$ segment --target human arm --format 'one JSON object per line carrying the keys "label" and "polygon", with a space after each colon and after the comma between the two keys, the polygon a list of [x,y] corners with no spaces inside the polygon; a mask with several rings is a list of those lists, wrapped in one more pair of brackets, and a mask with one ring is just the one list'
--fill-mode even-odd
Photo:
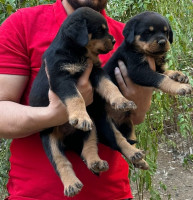
{"label": "human arm", "polygon": [[[0,130],[0,138],[19,138],[28,136],[41,130],[46,128],[63,124],[68,121],[68,115],[66,111],[66,107],[64,105],[56,95],[50,90],[49,95],[50,103],[48,107],[33,107],[22,105],[19,102],[28,81],[28,76],[15,75],[11,75],[1,74],[0,77]],[[82,95],[85,101],[86,105],[88,105],[92,102],[93,98],[93,92],[92,87],[89,81],[89,76],[92,69],[92,64],[88,62],[88,68],[79,80],[78,83],[78,88]]]}
{"label": "human arm", "polygon": [[[144,121],[146,112],[149,110],[151,104],[151,100],[153,91],[153,88],[139,86],[132,82],[130,78],[127,75],[127,70],[125,64],[121,61],[119,61],[119,69],[118,66],[115,70],[115,76],[118,83],[120,89],[124,96],[128,99],[134,101],[137,106],[137,109],[131,112],[131,118],[134,124],[139,124],[143,122]],[[149,64],[152,70],[153,69],[155,72],[155,62],[153,58],[149,57],[147,59]]]}

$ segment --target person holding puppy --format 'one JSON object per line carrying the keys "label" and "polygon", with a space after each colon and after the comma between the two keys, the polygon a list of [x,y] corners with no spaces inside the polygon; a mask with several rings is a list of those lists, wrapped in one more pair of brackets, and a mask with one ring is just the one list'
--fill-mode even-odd
{"label": "person holding puppy", "polygon": [[[110,31],[117,41],[114,48],[109,54],[99,56],[103,66],[123,40],[122,31],[125,25],[108,17],[104,10],[108,0],[58,0],[52,5],[43,5],[31,8],[20,9],[6,20],[0,28],[0,114],[0,138],[12,138],[10,164],[11,162],[10,177],[7,186],[10,200],[28,200],[32,199],[41,200],[64,200],[68,198],[64,196],[62,183],[49,162],[44,152],[38,132],[46,128],[60,125],[68,122],[68,117],[65,106],[55,94],[50,90],[49,95],[50,103],[48,107],[32,107],[28,106],[28,97],[32,83],[41,65],[41,57],[56,35],[62,23],[66,18],[70,14],[77,8],[85,6],[90,7],[100,12],[106,19],[108,23]],[[130,187],[128,177],[128,164],[117,151],[114,151],[105,145],[99,144],[99,153],[100,157],[109,163],[109,170],[103,173],[98,177],[90,172],[79,156],[72,152],[68,152],[67,156],[71,162],[77,175],[84,185],[82,191],[77,195],[70,199],[79,200],[120,200],[133,198]],[[122,92],[126,98],[135,102],[138,107],[132,114],[132,119],[135,124],[140,124],[144,119],[145,115],[151,104],[152,88],[144,88],[133,84],[127,76],[127,71],[124,64],[121,60],[115,71],[115,75]],[[79,80],[78,87],[87,105],[91,104],[93,99],[93,91],[89,80],[89,76],[92,70],[92,64],[88,59],[88,68]],[[154,68],[154,61],[149,57],[149,62],[152,68]]]}

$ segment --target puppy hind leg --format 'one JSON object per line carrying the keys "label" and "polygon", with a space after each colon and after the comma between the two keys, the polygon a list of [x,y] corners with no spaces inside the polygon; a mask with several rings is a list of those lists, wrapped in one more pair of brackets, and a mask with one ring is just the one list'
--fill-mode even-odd
{"label": "puppy hind leg", "polygon": [[49,133],[49,144],[46,145],[48,145],[50,149],[50,153],[52,158],[52,163],[63,184],[64,186],[64,194],[67,196],[71,197],[79,193],[83,186],[83,185],[80,180],[76,177],[75,172],[74,172],[71,164],[64,154],[64,153],[60,151],[59,146],[59,140],[60,138],[58,136],[58,127],[56,127],[50,135]]}
{"label": "puppy hind leg", "polygon": [[138,149],[132,145],[127,142],[127,140],[122,134],[115,126],[112,121],[111,123],[112,129],[114,133],[115,138],[118,146],[119,146],[120,150],[120,151],[130,162],[134,163],[139,161],[143,159],[144,158],[144,154],[143,151]]}
{"label": "puppy hind leg", "polygon": [[[131,120],[128,118],[125,122],[127,123],[123,123],[126,125],[123,126],[124,130],[123,130],[120,132],[125,134],[123,135],[128,137],[126,137],[128,142],[134,147],[137,149],[136,146],[136,138],[134,126]],[[149,166],[147,162],[143,159],[142,159],[138,161],[136,161],[133,163],[136,168],[139,168],[144,170],[148,170],[149,168]],[[125,132],[123,131],[126,130],[127,133],[123,133]],[[127,129],[126,127],[127,125]]]}
{"label": "puppy hind leg", "polygon": [[109,169],[108,163],[105,161],[100,159],[99,155],[98,154],[97,140],[96,129],[94,125],[93,128],[90,133],[87,139],[85,139],[83,146],[82,152],[81,156],[82,156],[86,163],[88,168],[95,174],[97,174],[101,172],[106,171]]}

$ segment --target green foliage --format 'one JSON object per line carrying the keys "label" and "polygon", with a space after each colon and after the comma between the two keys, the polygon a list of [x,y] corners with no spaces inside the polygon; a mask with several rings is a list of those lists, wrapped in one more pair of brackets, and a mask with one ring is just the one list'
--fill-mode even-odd
{"label": "green foliage", "polygon": [[[192,145],[193,131],[193,108],[192,97],[174,97],[156,91],[153,96],[151,109],[147,115],[144,123],[136,127],[136,131],[138,135],[139,144],[139,148],[144,149],[146,153],[146,159],[149,164],[150,168],[148,171],[144,171],[135,169],[130,165],[131,172],[130,179],[135,182],[138,190],[138,196],[140,200],[143,199],[143,194],[145,190],[149,191],[151,196],[150,200],[157,200],[161,199],[159,192],[152,186],[152,178],[157,168],[156,159],[157,161],[158,147],[158,143],[160,140],[167,144],[167,147],[178,150],[178,144],[175,138],[169,138],[168,135],[173,135],[178,133],[177,138],[181,137],[183,141],[187,141],[187,145]],[[158,12],[166,17],[169,21],[172,27],[174,34],[174,42],[168,56],[168,65],[170,69],[180,70],[189,76],[191,85],[193,85],[193,41],[192,43],[193,37],[192,27],[193,21],[193,4],[191,0],[182,1],[174,0],[167,1],[163,0],[109,0],[107,11],[108,15],[119,21],[125,22],[133,16],[140,12],[147,10]],[[54,2],[54,0],[0,0],[0,24],[12,13],[19,9],[19,8]],[[9,151],[9,140],[0,140],[0,198],[3,199],[6,189],[5,185],[7,181],[9,165],[8,163]],[[193,162],[192,152],[184,158],[184,164],[187,168],[190,162]],[[160,186],[163,190],[167,190],[167,186],[161,183]],[[170,194],[167,199],[171,199]]]}
{"label": "green foliage", "polygon": [[47,4],[55,2],[54,0],[0,0],[0,24],[10,15],[16,11],[17,10],[21,8],[35,6],[43,4]]}
{"label": "green foliage", "polygon": [[8,177],[9,163],[10,152],[9,151],[10,140],[0,139],[0,199],[4,199],[5,198],[7,193],[6,190],[6,186]]}

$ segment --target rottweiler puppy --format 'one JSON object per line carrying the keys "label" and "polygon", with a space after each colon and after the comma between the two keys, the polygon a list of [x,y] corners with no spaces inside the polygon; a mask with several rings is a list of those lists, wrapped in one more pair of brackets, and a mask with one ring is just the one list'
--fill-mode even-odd
{"label": "rottweiler puppy", "polygon": [[[98,57],[99,54],[104,54],[112,50],[115,42],[114,38],[109,34],[106,20],[101,14],[89,8],[79,8],[70,15],[64,22],[54,40],[44,54],[42,60],[42,65],[36,78],[33,83],[29,98],[29,105],[37,107],[49,105],[48,93],[49,87],[54,91],[65,105],[68,113],[69,122],[62,126],[52,127],[41,132],[41,139],[46,153],[55,170],[59,176],[65,188],[64,193],[67,196],[73,196],[79,192],[83,186],[81,182],[76,176],[71,164],[65,155],[65,151],[69,150],[73,150],[80,154],[83,159],[90,170],[97,174],[108,169],[108,163],[98,157],[97,138],[95,123],[91,119],[87,112],[84,100],[76,86],[78,80],[85,70],[87,66],[87,62],[88,58],[92,60],[93,64],[93,69],[90,78],[91,83],[97,94],[115,110],[123,112],[136,108],[134,102],[127,100],[120,92],[118,88],[110,79],[101,67],[101,64]],[[135,161],[144,157],[142,151],[136,149],[131,155]]]}
{"label": "rottweiler puppy", "polygon": [[[134,83],[143,86],[156,88],[173,95],[184,95],[193,93],[192,86],[188,84],[188,77],[181,72],[177,71],[166,70],[165,66],[167,53],[170,48],[170,45],[173,41],[173,33],[171,27],[166,19],[156,12],[144,12],[135,16],[128,21],[124,29],[123,34],[125,38],[123,42],[106,65],[105,65],[104,69],[108,74],[116,85],[118,85],[115,78],[114,71],[118,64],[118,60],[122,60],[127,66],[128,75]],[[99,140],[116,150],[120,151],[127,158],[131,161],[131,153],[134,148],[131,144],[136,142],[133,124],[130,118],[130,111],[124,112],[116,111],[111,108],[107,102],[105,105],[105,112],[101,111],[98,105],[103,105],[101,98],[96,94],[94,105],[91,106],[91,114],[96,114],[92,116],[95,120],[95,123]],[[147,60],[147,56],[151,56],[155,59],[156,67],[156,71],[153,71],[149,66]],[[148,164],[141,158],[140,160],[133,163],[138,167],[144,169],[148,169]],[[96,109],[98,113],[94,112]]]}

